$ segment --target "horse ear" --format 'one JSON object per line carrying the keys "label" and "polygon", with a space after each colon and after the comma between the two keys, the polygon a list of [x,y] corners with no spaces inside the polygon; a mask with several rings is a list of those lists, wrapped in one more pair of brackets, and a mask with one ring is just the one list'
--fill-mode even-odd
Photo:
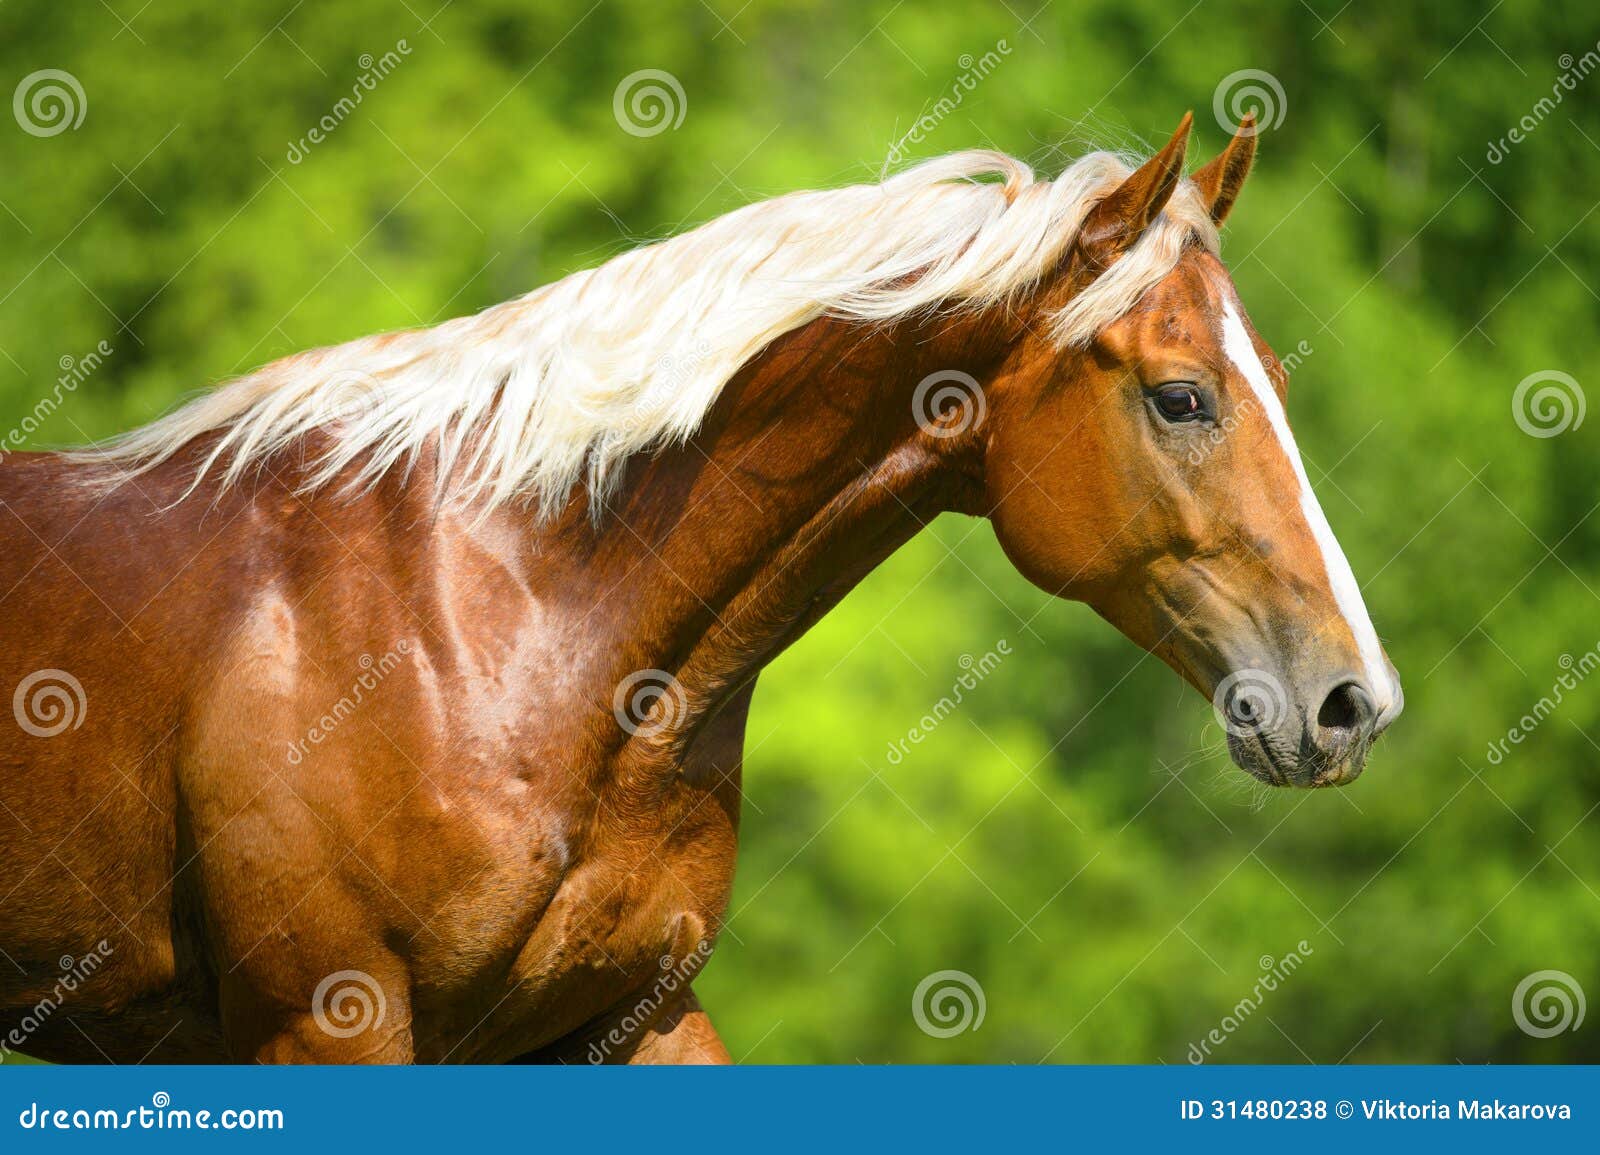
{"label": "horse ear", "polygon": [[1131,248],[1168,202],[1183,174],[1185,153],[1192,124],[1192,113],[1186,113],[1174,134],[1164,147],[1091,210],[1079,232],[1077,244],[1093,265],[1104,267]]}
{"label": "horse ear", "polygon": [[1257,133],[1254,116],[1252,112],[1245,115],[1236,133],[1222,153],[1195,173],[1192,179],[1197,187],[1214,223],[1221,225],[1231,209],[1251,168],[1255,154]]}

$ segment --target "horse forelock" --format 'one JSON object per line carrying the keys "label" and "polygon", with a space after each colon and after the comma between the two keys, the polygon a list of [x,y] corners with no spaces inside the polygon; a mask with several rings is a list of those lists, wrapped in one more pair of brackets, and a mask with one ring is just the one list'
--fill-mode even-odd
{"label": "horse forelock", "polygon": [[[884,324],[931,308],[978,309],[1021,296],[1055,272],[1089,210],[1133,171],[1125,159],[1103,151],[1080,158],[1053,181],[1039,181],[1024,163],[997,151],[970,151],[936,158],[874,184],[789,194],[743,207],[670,239],[636,249],[477,314],[424,329],[378,335],[286,357],[228,383],[143,428],[79,454],[139,471],[171,458],[198,439],[212,434],[193,481],[212,475],[224,487],[315,430],[329,431],[331,448],[310,465],[303,484],[313,490],[339,479],[363,488],[429,449],[438,456],[435,476],[450,479],[451,500],[489,506],[528,500],[544,518],[556,514],[581,481],[602,501],[622,460],[637,452],[686,439],[695,432],[728,380],[773,340],[821,316]],[[1061,345],[1081,344],[1129,309],[1175,266],[1187,243],[1216,247],[1216,230],[1193,185],[1186,180],[1137,244],[1050,318],[1052,336]]]}

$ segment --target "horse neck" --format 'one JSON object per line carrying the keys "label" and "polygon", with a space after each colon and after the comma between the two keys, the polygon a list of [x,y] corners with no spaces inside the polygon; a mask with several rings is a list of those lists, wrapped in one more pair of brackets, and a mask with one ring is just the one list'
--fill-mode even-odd
{"label": "horse neck", "polygon": [[[871,570],[942,510],[977,511],[981,493],[978,438],[937,439],[920,432],[912,404],[918,382],[939,369],[960,369],[981,379],[1000,352],[993,329],[977,317],[955,322],[898,325],[871,331],[833,320],[817,321],[779,340],[731,381],[693,440],[636,465],[617,497],[608,503],[587,549],[590,587],[605,592],[588,617],[606,621],[610,643],[597,691],[610,701],[612,687],[641,669],[669,673],[680,689],[678,718],[651,736],[655,745],[680,743]],[[574,513],[563,537],[588,534]]]}

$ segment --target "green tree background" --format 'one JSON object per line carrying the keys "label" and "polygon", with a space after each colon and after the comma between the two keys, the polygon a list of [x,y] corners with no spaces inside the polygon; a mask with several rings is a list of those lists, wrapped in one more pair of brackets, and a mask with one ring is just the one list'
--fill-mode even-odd
{"label": "green tree background", "polygon": [[[1239,69],[1269,72],[1283,93],[1223,248],[1256,324],[1282,355],[1301,350],[1290,409],[1312,475],[1407,688],[1408,708],[1354,788],[1311,794],[1258,792],[1225,760],[1208,706],[1082,607],[1052,601],[1013,574],[984,522],[943,519],[890,561],[762,678],[750,730],[744,841],[732,918],[700,992],[736,1058],[751,1061],[1183,1062],[1291,950],[1304,962],[1211,1050],[1213,1061],[1564,1061],[1600,1059],[1600,1022],[1540,1038],[1517,1027],[1512,992],[1532,972],[1557,969],[1600,997],[1600,680],[1579,687],[1501,760],[1487,753],[1600,638],[1600,421],[1530,437],[1513,418],[1513,392],[1528,375],[1556,369],[1593,385],[1600,254],[1600,21],[1579,0],[1467,4],[1121,0],[922,3],[828,0],[343,0],[339,3],[9,0],[0,11],[0,79],[10,91],[39,69],[66,69],[83,88],[83,121],[49,137],[0,124],[0,422],[35,446],[79,442],[148,421],[190,391],[294,350],[469,312],[761,196],[876,177],[892,147],[989,51],[1001,59],[906,154],[995,146],[1051,170],[1088,147],[1149,148],[1194,108],[1199,157],[1225,142],[1213,95]],[[623,132],[612,104],[619,83],[642,68],[668,71],[684,91],[682,124],[647,137]],[[920,1030],[911,1005],[919,982],[940,970],[962,970],[983,990],[983,1023],[945,1038]],[[1002,638],[1013,652],[903,759],[888,752]],[[388,51],[397,62],[319,144],[305,137]],[[31,419],[61,377],[104,341],[113,352],[41,422]]]}

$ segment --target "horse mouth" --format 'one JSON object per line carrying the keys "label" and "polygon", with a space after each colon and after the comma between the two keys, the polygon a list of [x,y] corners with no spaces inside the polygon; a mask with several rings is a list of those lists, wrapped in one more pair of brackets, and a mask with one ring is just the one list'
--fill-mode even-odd
{"label": "horse mouth", "polygon": [[1227,742],[1230,755],[1237,766],[1258,780],[1270,786],[1300,789],[1317,789],[1348,785],[1362,774],[1372,743],[1361,742],[1335,753],[1284,741],[1281,737],[1254,731],[1229,732]]}

